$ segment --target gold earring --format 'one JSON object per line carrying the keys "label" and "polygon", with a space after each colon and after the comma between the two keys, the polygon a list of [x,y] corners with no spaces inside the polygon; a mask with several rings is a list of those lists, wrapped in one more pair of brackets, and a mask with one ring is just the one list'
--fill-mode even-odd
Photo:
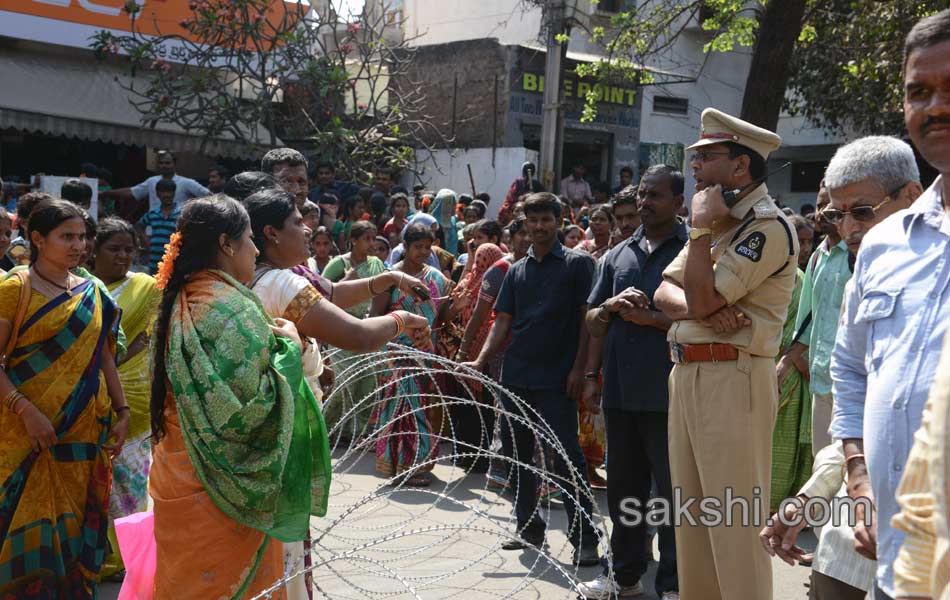
{"label": "gold earring", "polygon": [[229,249],[228,255],[230,256],[228,257],[233,257],[234,255],[234,251],[233,249]]}

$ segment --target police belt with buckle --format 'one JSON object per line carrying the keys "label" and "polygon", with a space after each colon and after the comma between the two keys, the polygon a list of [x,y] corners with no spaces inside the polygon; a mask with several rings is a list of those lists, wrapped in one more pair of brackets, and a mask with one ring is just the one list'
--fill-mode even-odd
{"label": "police belt with buckle", "polygon": [[672,362],[679,364],[698,362],[714,362],[733,361],[738,360],[739,352],[737,348],[730,344],[715,343],[701,344],[684,344],[673,342],[670,345],[670,353]]}

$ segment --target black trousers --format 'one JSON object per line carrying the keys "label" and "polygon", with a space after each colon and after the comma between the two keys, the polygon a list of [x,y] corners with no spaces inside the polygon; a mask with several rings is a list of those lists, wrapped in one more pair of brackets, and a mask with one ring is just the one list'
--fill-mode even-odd
{"label": "black trousers", "polygon": [[[634,524],[628,508],[639,505],[645,518],[651,491],[651,480],[656,482],[657,497],[672,501],[672,488],[670,476],[666,413],[637,413],[614,409],[605,410],[607,450],[608,507],[613,526],[611,537],[614,577],[618,584],[626,586],[636,584],[649,567],[646,545],[648,527],[646,521]],[[658,528],[660,559],[655,582],[656,593],[659,597],[666,591],[678,591],[675,537],[672,525],[663,525]]]}
{"label": "black trousers", "polygon": [[[491,394],[485,389],[481,389],[471,403],[452,405],[449,410],[453,428],[455,443],[453,453],[474,455],[457,457],[456,464],[469,471],[482,473],[487,472],[489,465],[488,451],[492,441],[495,422],[495,413]],[[468,391],[456,382],[451,381],[449,393],[461,397],[468,395]]]}
{"label": "black trousers", "polygon": [[809,600],[865,600],[868,595],[865,591],[851,586],[839,580],[812,570],[808,596]]}
{"label": "black trousers", "polygon": [[[577,406],[562,390],[527,390],[513,387],[509,389],[529,406],[535,409],[539,415],[550,427],[555,438],[563,445],[568,460],[549,448],[544,448],[545,459],[553,458],[553,474],[563,479],[558,483],[567,488],[562,496],[568,522],[568,537],[574,548],[596,546],[597,538],[592,524],[593,508],[590,497],[591,493],[586,476],[586,462],[580,447],[577,433],[578,429]],[[544,440],[537,440],[533,432],[520,422],[512,420],[509,424],[512,435],[507,435],[503,432],[502,444],[506,455],[516,457],[519,465],[514,471],[518,478],[511,481],[513,488],[518,490],[515,506],[519,532],[522,537],[536,538],[545,535],[546,524],[540,513],[537,478],[532,470],[519,466],[532,464],[536,442],[544,444]],[[570,489],[572,479],[569,473],[568,462],[576,469],[579,479],[575,484],[581,489]],[[505,397],[503,401],[505,408],[516,415],[521,415],[520,410],[514,406],[509,398]],[[587,516],[581,516],[578,509],[582,509]],[[532,421],[537,417],[529,412]],[[579,502],[573,501],[576,494]]]}

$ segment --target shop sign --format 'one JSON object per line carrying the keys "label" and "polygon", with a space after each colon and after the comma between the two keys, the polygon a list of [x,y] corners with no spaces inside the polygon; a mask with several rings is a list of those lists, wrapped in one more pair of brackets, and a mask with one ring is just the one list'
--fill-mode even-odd
{"label": "shop sign", "polygon": [[[135,27],[138,32],[147,36],[170,35],[189,36],[179,23],[193,16],[191,6],[194,0],[0,0],[0,35],[9,37],[59,45],[89,48],[91,36],[101,30],[108,30],[121,35],[132,31],[132,20],[126,6],[137,4],[140,11],[135,20]],[[271,7],[280,1],[310,9],[309,0],[272,0]],[[184,58],[170,54],[166,58]]]}
{"label": "shop sign", "polygon": [[[593,92],[597,103],[624,106],[634,106],[638,89],[618,86],[614,86],[580,80],[575,77],[566,76],[562,77],[562,85],[565,97],[586,99],[588,93]],[[544,75],[529,73],[524,73],[521,78],[522,82],[521,90],[525,92],[544,93]]]}

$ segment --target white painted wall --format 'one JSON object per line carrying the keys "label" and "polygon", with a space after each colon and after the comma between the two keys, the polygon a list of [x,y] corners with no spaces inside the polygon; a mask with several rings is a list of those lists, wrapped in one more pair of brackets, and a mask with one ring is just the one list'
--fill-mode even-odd
{"label": "white painted wall", "polygon": [[541,21],[541,9],[524,10],[518,0],[403,0],[404,22],[403,32],[412,45],[428,45],[475,39],[496,38],[504,45],[515,45],[538,39]]}
{"label": "white painted wall", "polygon": [[844,144],[850,139],[855,139],[855,135],[850,133],[842,134],[837,134],[815,126],[803,116],[791,116],[783,111],[778,123],[777,132],[783,139],[783,145],[798,146],[824,145],[831,144]]}
{"label": "white painted wall", "polygon": [[[502,45],[539,44],[542,13],[541,7],[522,4],[519,0],[376,0],[385,3],[399,3],[404,21],[403,32],[412,45],[427,45],[474,39],[497,38]],[[581,27],[575,27],[570,34],[569,50],[583,53],[602,53],[601,49],[591,42],[588,34]],[[576,0],[577,9],[573,14],[582,22],[589,22],[589,16],[594,10],[590,0]]]}
{"label": "white painted wall", "polygon": [[[745,82],[751,60],[751,49],[741,48],[729,53],[714,53],[706,57],[703,53],[703,46],[708,40],[706,34],[687,32],[679,36],[669,52],[649,64],[654,67],[696,79],[695,82],[648,86],[643,88],[640,141],[644,142],[681,143],[687,146],[698,139],[700,130],[700,115],[706,107],[713,107],[736,116],[740,111]],[[684,116],[653,112],[654,99],[656,95],[689,98],[689,113]],[[686,180],[686,197],[690,197],[694,191],[694,183],[689,166],[685,163],[683,167]]]}
{"label": "white painted wall", "polygon": [[537,164],[538,158],[537,152],[523,148],[504,147],[495,149],[495,167],[492,166],[492,148],[477,148],[466,150],[437,150],[431,153],[433,160],[427,160],[428,152],[418,157],[418,161],[425,161],[418,166],[422,171],[421,177],[426,188],[436,191],[442,188],[449,188],[458,193],[472,194],[467,165],[471,165],[477,192],[488,192],[491,197],[487,217],[494,218],[497,214],[513,181],[521,175],[521,167],[524,161],[531,161]]}

